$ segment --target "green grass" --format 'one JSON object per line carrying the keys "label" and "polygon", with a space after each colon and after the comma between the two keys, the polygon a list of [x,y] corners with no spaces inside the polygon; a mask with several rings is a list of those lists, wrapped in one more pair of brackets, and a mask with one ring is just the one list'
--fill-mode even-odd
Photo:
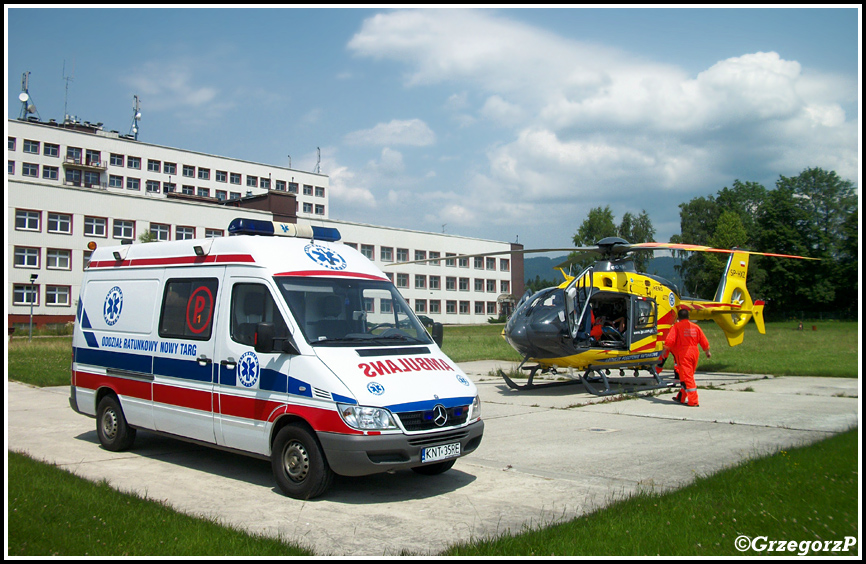
{"label": "green grass", "polygon": [[474,326],[445,326],[442,351],[456,363],[478,360],[501,360],[519,362],[523,359],[504,339],[501,334],[505,324],[490,324]]}
{"label": "green grass", "polygon": [[224,556],[308,556],[314,553],[300,547],[226,527],[211,520],[193,517],[180,513],[161,503],[117,491],[104,482],[94,483],[51,465],[35,461],[19,453],[8,452],[8,531],[7,554],[11,556],[123,556],[144,555],[199,556],[203,555]]}
{"label": "green grass", "polygon": [[8,346],[8,356],[7,375],[9,379],[18,381],[41,387],[50,386],[68,385],[71,381],[71,365],[72,359],[71,336],[63,337],[42,337],[28,342],[25,334],[24,338],[13,338]]}
{"label": "green grass", "polygon": [[[568,522],[539,529],[451,546],[444,554],[449,556],[548,555],[601,555],[754,556],[758,555],[795,556],[801,549],[799,543],[806,541],[844,540],[858,535],[858,432],[856,428],[812,445],[780,452],[771,456],[751,460],[708,477],[702,477],[683,489],[667,494],[644,492]],[[776,541],[797,541],[798,546],[795,552],[739,551],[733,544],[740,534],[752,538],[763,536]],[[857,555],[859,548],[856,544],[846,552],[809,552],[810,556]]]}

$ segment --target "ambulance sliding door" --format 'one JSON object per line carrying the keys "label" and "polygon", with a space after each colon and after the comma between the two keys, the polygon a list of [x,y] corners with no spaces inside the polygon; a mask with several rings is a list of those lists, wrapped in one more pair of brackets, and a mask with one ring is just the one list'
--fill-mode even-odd
{"label": "ambulance sliding door", "polygon": [[274,323],[276,340],[284,340],[290,336],[284,313],[280,311],[277,291],[272,281],[244,276],[232,276],[229,268],[220,300],[222,312],[217,330],[220,336],[216,353],[217,380],[215,384],[215,431],[218,444],[264,454],[268,452],[269,417],[280,405],[285,405],[288,388],[288,377],[291,355],[276,351],[263,353],[254,350],[257,323]]}
{"label": "ambulance sliding door", "polygon": [[158,325],[159,347],[154,356],[153,411],[156,430],[214,443],[215,439],[213,428],[213,388],[215,327],[218,322],[219,310],[215,307],[225,267],[191,268],[167,269]]}

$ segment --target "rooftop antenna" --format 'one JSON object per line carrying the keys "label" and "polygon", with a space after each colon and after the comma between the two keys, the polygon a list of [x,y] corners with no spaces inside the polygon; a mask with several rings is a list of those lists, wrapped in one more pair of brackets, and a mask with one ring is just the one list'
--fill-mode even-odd
{"label": "rooftop antenna", "polygon": [[320,148],[318,146],[317,149],[317,161],[315,169],[315,171],[318,175],[320,172],[321,152]]}
{"label": "rooftop antenna", "polygon": [[133,113],[134,111],[133,120],[131,126],[131,132],[134,136],[134,138],[137,142],[138,138],[139,125],[138,123],[141,118],[140,105],[140,101],[137,95],[134,95],[134,100]]}
{"label": "rooftop antenna", "polygon": [[30,114],[34,114],[41,120],[32,98],[29,93],[29,77],[30,73],[29,71],[22,74],[22,79],[21,92],[18,97],[22,104],[21,111],[18,118],[22,120],[27,119]]}
{"label": "rooftop antenna", "polygon": [[74,60],[73,62],[72,73],[69,77],[65,73],[65,60],[64,58],[63,69],[63,79],[66,83],[65,89],[64,104],[64,122],[68,119],[69,115],[68,114],[67,108],[68,94],[69,82],[74,80]]}
{"label": "rooftop antenna", "polygon": [[288,156],[288,168],[291,169],[291,157],[290,155],[286,155]]}

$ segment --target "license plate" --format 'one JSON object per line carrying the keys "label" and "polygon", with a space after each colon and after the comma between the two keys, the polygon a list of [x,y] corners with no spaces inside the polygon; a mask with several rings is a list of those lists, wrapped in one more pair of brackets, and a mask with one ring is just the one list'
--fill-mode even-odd
{"label": "license plate", "polygon": [[431,447],[422,449],[421,454],[421,462],[424,463],[437,461],[460,456],[460,442],[456,443]]}

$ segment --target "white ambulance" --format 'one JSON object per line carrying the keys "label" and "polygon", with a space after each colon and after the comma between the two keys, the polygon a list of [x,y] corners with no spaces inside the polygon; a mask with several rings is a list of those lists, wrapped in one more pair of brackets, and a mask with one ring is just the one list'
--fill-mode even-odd
{"label": "white ambulance", "polygon": [[[336,474],[354,476],[408,468],[427,476],[447,471],[457,458],[476,450],[483,436],[477,388],[434,342],[386,275],[357,251],[339,242],[338,230],[237,218],[229,227],[230,237],[157,243],[139,243],[95,250],[84,274],[75,322],[70,406],[77,412],[96,418],[97,435],[104,448],[115,451],[131,448],[138,428],[270,460],[278,486],[288,496],[305,500],[323,494]],[[441,345],[441,324],[433,331]]]}

